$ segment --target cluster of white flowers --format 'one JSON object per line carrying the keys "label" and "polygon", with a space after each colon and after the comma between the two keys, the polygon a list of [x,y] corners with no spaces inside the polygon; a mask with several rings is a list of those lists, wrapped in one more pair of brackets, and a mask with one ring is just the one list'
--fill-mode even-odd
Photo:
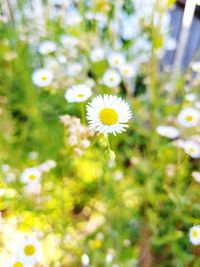
{"label": "cluster of white flowers", "polygon": [[126,60],[124,54],[119,52],[112,52],[108,57],[108,62],[110,67],[111,68],[107,69],[102,78],[102,81],[107,87],[112,88],[117,87],[120,83],[123,77],[124,81],[129,80],[135,76],[136,72],[134,63],[126,62]]}
{"label": "cluster of white flowers", "polygon": [[[193,107],[184,107],[179,113],[177,119],[178,126],[188,129],[197,127],[200,123],[200,111]],[[190,138],[185,140],[180,139],[179,142],[175,142],[175,145],[184,149],[185,153],[189,155],[190,157],[195,158],[199,158],[200,156],[200,145],[199,138],[195,138],[195,135]],[[174,139],[179,137],[181,133],[180,130],[173,126],[165,126],[161,125],[157,127],[156,131],[162,136],[164,136],[169,138]]]}
{"label": "cluster of white flowers", "polygon": [[64,124],[65,130],[65,143],[67,147],[71,147],[76,155],[80,156],[82,155],[84,150],[87,149],[90,145],[90,139],[94,134],[93,130],[90,129],[86,126],[82,124],[81,125],[80,119],[76,117],[72,117],[68,115],[64,115],[60,117],[61,122]]}

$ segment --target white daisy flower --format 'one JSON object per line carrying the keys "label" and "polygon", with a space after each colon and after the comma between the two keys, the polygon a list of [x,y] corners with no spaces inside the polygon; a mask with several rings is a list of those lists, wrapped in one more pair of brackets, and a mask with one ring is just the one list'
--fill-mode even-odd
{"label": "white daisy flower", "polygon": [[110,69],[108,69],[104,74],[102,80],[103,83],[107,86],[111,88],[115,87],[119,85],[121,81],[121,78],[119,74],[116,70]]}
{"label": "white daisy flower", "polygon": [[45,55],[49,54],[50,53],[55,52],[57,47],[55,43],[56,42],[50,41],[45,41],[41,43],[38,49],[39,53]]}
{"label": "white daisy flower", "polygon": [[87,100],[92,94],[91,88],[88,86],[84,84],[78,84],[80,85],[75,85],[67,89],[64,96],[67,101],[71,103],[72,102],[83,102]]}
{"label": "white daisy flower", "polygon": [[121,53],[112,53],[108,58],[109,65],[114,68],[118,68],[124,64],[125,62],[125,58],[123,54]]}
{"label": "white daisy flower", "polygon": [[42,256],[42,249],[40,243],[35,239],[33,237],[22,242],[17,249],[17,254],[22,260],[25,264],[35,264],[39,262]]}
{"label": "white daisy flower", "polygon": [[135,76],[135,73],[134,66],[130,64],[123,64],[119,69],[120,72],[123,77],[127,78],[131,78]]}
{"label": "white daisy flower", "polygon": [[78,39],[76,37],[69,35],[61,35],[60,39],[63,46],[68,47],[66,48],[71,48],[76,46],[78,43]]}
{"label": "white daisy flower", "polygon": [[190,227],[189,236],[190,242],[194,245],[200,245],[200,226],[198,225],[193,226],[191,229]]}
{"label": "white daisy flower", "polygon": [[196,61],[196,62],[191,63],[191,67],[194,72],[200,72],[200,61]]}
{"label": "white daisy flower", "polygon": [[34,168],[28,168],[24,170],[21,176],[21,180],[24,184],[33,183],[33,182],[36,183],[40,181],[41,177],[41,173],[38,169],[33,167]]}
{"label": "white daisy flower", "polygon": [[100,48],[95,48],[91,51],[90,56],[90,60],[93,62],[98,62],[103,60],[105,56],[105,54],[104,49]]}
{"label": "white daisy flower", "polygon": [[200,182],[200,172],[194,171],[192,172],[192,176],[196,182]]}
{"label": "white daisy flower", "polygon": [[40,87],[45,87],[51,84],[51,83],[53,79],[53,75],[51,71],[47,69],[43,68],[38,68],[40,69],[37,69],[33,72],[32,77],[32,82],[36,85]]}
{"label": "white daisy flower", "polygon": [[96,130],[97,132],[102,133],[105,135],[112,133],[114,134],[123,132],[128,126],[126,123],[131,119],[132,115],[128,105],[125,101],[120,98],[116,96],[108,95],[102,95],[104,96],[99,95],[92,100],[92,102],[87,105],[87,118],[91,127],[92,128]]}
{"label": "white daisy flower", "polygon": [[16,258],[18,257],[13,257],[12,259],[8,261],[8,263],[4,266],[7,267],[25,267],[25,266],[24,262],[20,259]]}
{"label": "white daisy flower", "polygon": [[197,126],[198,122],[199,124],[200,118],[200,112],[194,108],[190,107],[191,108],[185,108],[181,110],[178,116],[177,120],[179,124],[183,126],[188,128],[191,127]]}
{"label": "white daisy flower", "polygon": [[195,158],[199,158],[200,156],[200,144],[192,140],[188,140],[184,142],[183,147],[184,150],[190,157]]}
{"label": "white daisy flower", "polygon": [[178,137],[180,133],[178,129],[172,126],[167,126],[161,125],[156,128],[157,133],[161,135],[162,136],[167,137],[173,139]]}

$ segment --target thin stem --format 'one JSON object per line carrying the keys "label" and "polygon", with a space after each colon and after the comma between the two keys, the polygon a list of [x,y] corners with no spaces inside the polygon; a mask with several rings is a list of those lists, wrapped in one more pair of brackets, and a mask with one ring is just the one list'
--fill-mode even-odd
{"label": "thin stem", "polygon": [[106,135],[105,138],[107,145],[108,150],[110,153],[111,149],[111,148],[109,140],[108,135]]}
{"label": "thin stem", "polygon": [[82,124],[86,124],[86,120],[85,109],[85,104],[86,103],[82,102],[80,103],[81,117]]}

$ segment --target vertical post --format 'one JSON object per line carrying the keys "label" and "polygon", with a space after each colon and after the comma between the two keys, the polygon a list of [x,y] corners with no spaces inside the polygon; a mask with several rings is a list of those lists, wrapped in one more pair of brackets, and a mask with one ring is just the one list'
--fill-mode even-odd
{"label": "vertical post", "polygon": [[196,1],[194,0],[187,0],[186,3],[183,18],[182,22],[182,26],[179,40],[176,52],[176,54],[173,68],[172,85],[174,87],[176,83],[179,72],[180,72],[184,54],[188,39],[189,33],[192,23],[196,5]]}
{"label": "vertical post", "polygon": [[33,5],[34,11],[35,20],[39,34],[42,34],[42,36],[45,32],[44,18],[43,5],[41,0],[35,0]]}
{"label": "vertical post", "polygon": [[120,43],[120,17],[122,9],[123,2],[121,1],[123,0],[117,0],[115,4],[114,22],[114,49],[119,49]]}

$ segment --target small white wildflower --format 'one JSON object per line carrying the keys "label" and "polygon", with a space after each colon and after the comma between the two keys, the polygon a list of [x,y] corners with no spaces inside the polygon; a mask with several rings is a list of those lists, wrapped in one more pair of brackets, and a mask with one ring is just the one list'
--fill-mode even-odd
{"label": "small white wildflower", "polygon": [[198,225],[196,225],[191,228],[190,229],[189,234],[190,242],[194,245],[200,245],[200,226]]}
{"label": "small white wildflower", "polygon": [[199,158],[200,156],[200,144],[192,140],[188,140],[184,142],[184,147],[183,147],[185,152],[190,156],[193,158]]}
{"label": "small white wildflower", "polygon": [[102,80],[103,83],[107,86],[111,88],[115,87],[119,85],[121,81],[121,78],[119,74],[116,70],[110,69],[108,69],[104,74]]}
{"label": "small white wildflower", "polygon": [[181,110],[178,116],[177,120],[179,124],[183,126],[188,128],[191,127],[197,126],[198,122],[199,124],[200,118],[200,112],[194,108],[190,107],[192,108],[185,108]]}

